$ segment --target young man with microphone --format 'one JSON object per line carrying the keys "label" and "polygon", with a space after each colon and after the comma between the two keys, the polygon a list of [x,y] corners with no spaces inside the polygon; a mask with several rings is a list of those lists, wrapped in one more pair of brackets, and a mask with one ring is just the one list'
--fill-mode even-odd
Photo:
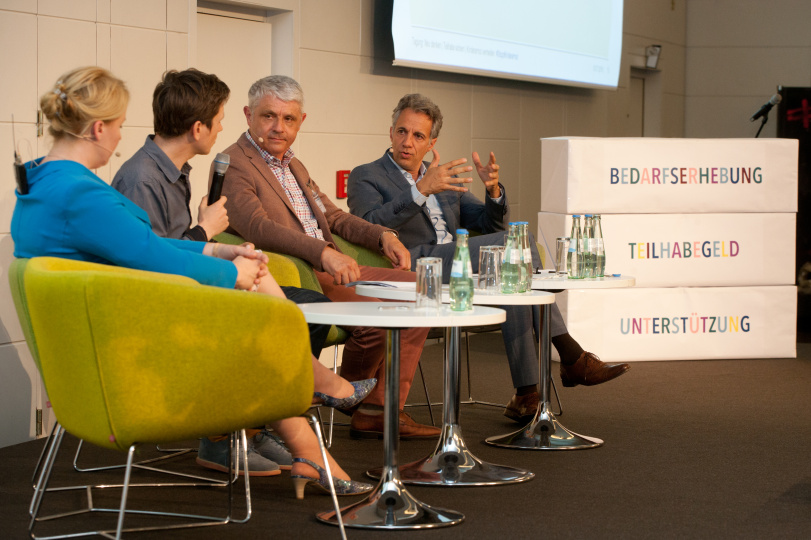
{"label": "young man with microphone", "polygon": [[[189,175],[192,169],[188,162],[193,156],[209,154],[222,128],[224,106],[230,94],[229,87],[216,76],[191,68],[183,71],[167,71],[154,90],[152,107],[155,134],[147,136],[144,145],[115,174],[112,186],[147,212],[154,232],[159,236],[207,242],[227,228],[229,221],[224,205],[226,198],[219,196],[229,156],[225,154],[218,154],[214,164],[214,178],[210,192],[200,201],[197,226],[191,227]],[[262,430],[249,430],[249,468],[251,476],[270,476],[279,474],[280,468],[291,469],[292,458],[284,445],[273,433]],[[197,460],[202,466],[225,472],[229,440],[202,438]],[[288,299],[298,303],[327,302],[328,298],[317,292],[299,288],[282,286],[282,291]],[[329,325],[310,324],[311,353],[317,358],[330,329]]]}
{"label": "young man with microphone", "polygon": [[149,215],[154,232],[160,236],[201,241],[208,241],[228,227],[229,222],[223,198],[209,205],[204,196],[198,208],[198,224],[193,227],[189,205],[191,193],[189,178],[191,167],[187,161],[195,156],[209,154],[222,128],[224,105],[230,94],[228,86],[213,74],[207,74],[192,68],[182,71],[167,71],[156,87],[153,96],[153,113],[155,134],[147,136],[144,146],[125,162],[115,176],[111,185],[146,211]]}

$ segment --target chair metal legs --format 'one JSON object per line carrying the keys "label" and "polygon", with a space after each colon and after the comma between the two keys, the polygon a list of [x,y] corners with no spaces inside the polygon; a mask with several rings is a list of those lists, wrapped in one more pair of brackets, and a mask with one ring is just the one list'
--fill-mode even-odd
{"label": "chair metal legs", "polygon": [[[330,407],[329,410],[329,426],[327,430],[328,434],[326,438],[326,447],[331,448],[333,437],[333,428],[336,423],[334,419],[334,409]],[[321,415],[321,405],[312,406],[316,409],[316,411],[321,432],[325,431],[324,422]],[[338,360],[338,344],[334,344],[333,372],[337,374]]]}
{"label": "chair metal legs", "polygon": [[[170,450],[166,450],[156,446],[160,452],[169,452],[165,455],[133,463],[132,467],[170,475],[215,483],[221,483],[221,481],[202,476],[185,474],[163,469],[158,469],[147,465],[157,463],[167,460],[193,452],[198,451],[194,448],[189,448]],[[90,467],[81,467],[79,464],[79,459],[83,446],[84,441],[80,439],[73,461],[73,468],[78,472],[94,472],[125,468],[127,464],[119,464],[106,466]]]}
{"label": "chair metal legs", "polygon": [[[39,471],[29,511],[31,518],[28,528],[32,538],[63,538],[92,535],[99,535],[111,538],[120,538],[123,532],[173,529],[224,524],[231,522],[246,522],[252,514],[247,455],[247,440],[244,430],[240,432],[239,446],[235,434],[231,434],[231,445],[237,447],[234,453],[235,464],[231,464],[231,451],[228,457],[228,465],[233,474],[228,480],[203,484],[190,482],[131,484],[131,473],[134,468],[164,472],[163,470],[140,466],[134,462],[135,444],[129,448],[123,484],[103,484],[48,488],[50,479],[59,449],[63,441],[65,430],[57,423],[43,454],[44,458],[38,466]],[[228,490],[227,514],[223,517],[206,515],[127,509],[127,500],[130,487],[192,487],[201,485],[211,487],[227,486]],[[35,526],[40,523],[79,514],[94,512],[109,513],[118,512],[118,519],[116,529],[87,531],[82,533],[37,537],[34,532]],[[43,517],[39,516],[44,494],[72,490],[84,490],[87,497],[87,508]],[[124,529],[124,519],[126,515],[147,515],[194,520],[190,523],[177,523],[168,525],[132,528]],[[232,516],[233,506],[233,485],[239,474],[239,462],[240,454],[244,472],[246,507],[245,517],[237,519]],[[119,508],[102,508],[95,505],[93,499],[93,489],[122,488],[121,500]],[[192,475],[179,475],[194,478],[198,478]]]}
{"label": "chair metal legs", "polygon": [[[319,447],[324,465],[325,470],[329,478],[333,478],[329,462],[326,451],[326,446],[324,440],[324,435],[320,424],[313,415],[308,415],[309,420],[316,432],[316,435],[319,443]],[[346,534],[335,489],[333,481],[330,481],[330,492],[342,539],[346,540]]]}
{"label": "chair metal legs", "polygon": [[436,426],[433,413],[433,406],[431,402],[421,362],[418,362],[418,366],[421,380],[423,388],[426,398],[426,402],[428,407],[431,424],[432,426]]}
{"label": "chair metal legs", "polygon": [[472,396],[471,374],[470,359],[470,347],[469,343],[470,333],[465,330],[465,342],[466,364],[468,395],[468,399],[460,402],[460,404],[475,404],[501,408],[505,408],[507,404],[502,404],[498,403],[476,400]]}

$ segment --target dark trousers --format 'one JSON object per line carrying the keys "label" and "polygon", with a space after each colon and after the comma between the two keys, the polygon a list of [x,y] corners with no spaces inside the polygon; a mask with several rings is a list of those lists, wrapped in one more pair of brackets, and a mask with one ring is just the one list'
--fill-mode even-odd
{"label": "dark trousers", "polygon": [[[507,319],[501,326],[506,353],[514,387],[517,388],[539,383],[538,357],[536,349],[537,337],[533,335],[533,327],[537,330],[540,320],[540,306],[499,306],[506,311]],[[451,243],[428,246],[420,246],[416,249],[411,250],[412,258],[412,269],[416,268],[417,257],[440,257],[443,261],[443,282],[448,284],[456,243]],[[488,245],[505,245],[506,231],[470,237],[469,248],[473,272],[478,272],[479,252],[480,247]],[[557,305],[551,305],[550,336],[554,337],[568,332]],[[533,236],[529,235],[534,269],[542,265]]]}
{"label": "dark trousers", "polygon": [[[332,301],[321,293],[307,289],[297,287],[285,286],[281,286],[282,291],[288,299],[298,304],[306,303],[329,302]],[[331,327],[331,325],[319,324],[308,324],[310,337],[312,354],[317,358],[319,357]]]}

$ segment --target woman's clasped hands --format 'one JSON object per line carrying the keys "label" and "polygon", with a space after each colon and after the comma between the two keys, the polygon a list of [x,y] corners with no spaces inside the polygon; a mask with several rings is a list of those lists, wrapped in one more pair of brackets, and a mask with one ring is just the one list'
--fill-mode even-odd
{"label": "woman's clasped hands", "polygon": [[263,277],[270,275],[267,266],[268,256],[260,250],[256,250],[252,243],[245,243],[241,245],[234,245],[218,243],[209,243],[203,253],[219,258],[232,261],[236,267],[238,273],[235,288],[245,290],[256,290]]}

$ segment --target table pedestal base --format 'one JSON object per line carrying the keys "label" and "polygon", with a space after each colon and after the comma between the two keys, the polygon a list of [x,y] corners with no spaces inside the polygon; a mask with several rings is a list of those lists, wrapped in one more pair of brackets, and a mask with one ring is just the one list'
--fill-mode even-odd
{"label": "table pedestal base", "polygon": [[[455,525],[464,521],[464,515],[456,511],[433,507],[419,501],[410,494],[400,480],[396,469],[384,467],[385,478],[366,499],[341,509],[341,516],[345,527],[395,530],[406,529],[425,529]],[[328,524],[337,525],[338,521],[334,511],[317,513],[317,519]]]}
{"label": "table pedestal base", "polygon": [[487,438],[485,442],[493,446],[502,447],[535,450],[565,450],[582,449],[598,447],[604,444],[603,440],[597,438],[583,436],[572,432],[559,423],[549,408],[549,403],[541,403],[534,419],[530,424],[518,431],[505,435],[496,436]]}
{"label": "table pedestal base", "polygon": [[[399,472],[403,483],[415,485],[448,486],[474,486],[497,485],[524,482],[534,478],[534,473],[523,469],[487,463],[480,460],[467,449],[458,424],[446,424],[438,444],[434,452],[425,458],[399,467]],[[381,478],[382,468],[367,471],[367,475],[376,479]]]}

